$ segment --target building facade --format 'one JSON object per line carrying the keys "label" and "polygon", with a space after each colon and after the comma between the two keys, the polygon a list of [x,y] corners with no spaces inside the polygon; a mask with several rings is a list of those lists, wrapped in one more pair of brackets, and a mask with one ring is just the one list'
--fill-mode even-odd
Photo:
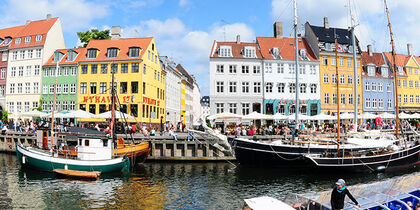
{"label": "building facade", "polygon": [[201,106],[202,114],[201,114],[203,119],[207,119],[205,118],[210,115],[210,97],[208,96],[203,96],[201,99]]}
{"label": "building facade", "polygon": [[368,48],[367,52],[362,52],[362,64],[363,98],[364,103],[363,110],[364,112],[368,112],[375,113],[379,114],[383,112],[395,112],[394,97],[394,80],[393,75],[390,71],[389,67],[385,60],[384,54],[372,52],[372,46],[368,44]]}
{"label": "building facade", "polygon": [[[56,96],[56,105],[54,109],[56,111],[66,111],[77,110],[77,85],[78,61],[84,58],[86,54],[86,48],[76,48],[74,49],[64,49],[56,50],[52,56],[42,68],[42,91],[41,98],[43,111],[51,112],[53,108],[55,78],[57,75]],[[58,64],[58,71],[57,68],[57,62]]]}
{"label": "building facade", "polygon": [[210,55],[210,104],[211,114],[215,114],[224,112],[228,112],[245,115],[255,111],[260,113],[263,112],[263,99],[262,68],[261,53],[256,43],[241,42],[238,34],[236,42],[220,42],[214,41]]}
{"label": "building facade", "polygon": [[40,89],[42,81],[41,70],[42,65],[48,60],[56,49],[61,49],[65,48],[61,25],[59,18],[51,18],[51,15],[47,15],[47,19],[36,21],[28,21],[24,28],[17,33],[15,38],[9,47],[9,55],[7,70],[6,101],[8,108],[9,118],[16,118],[21,117],[20,113],[29,111],[33,108],[37,108],[40,104],[41,91]]}
{"label": "building facade", "polygon": [[[347,29],[333,28],[329,27],[328,20],[325,16],[323,27],[315,26],[311,25],[307,22],[305,25],[305,37],[316,57],[320,62],[320,86],[322,91],[321,96],[321,112],[327,114],[337,114],[337,102],[340,106],[340,112],[345,112],[354,113],[355,103],[356,96],[358,101],[357,108],[360,115],[363,111],[363,92],[361,80],[362,78],[362,74],[360,62],[361,56],[361,52],[357,38],[356,39],[356,60],[355,64],[357,68],[357,72],[356,79],[354,79],[354,68],[353,53],[351,35]],[[336,60],[336,51],[334,35],[337,34],[338,52],[338,64]],[[339,82],[339,95],[337,95],[337,82]],[[338,65],[338,79],[336,75],[336,65]],[[355,84],[357,87],[357,96],[354,92]]]}
{"label": "building facade", "polygon": [[[315,57],[311,49],[304,38],[298,38],[299,80],[299,87],[296,89],[295,42],[294,38],[285,38],[280,36],[274,37],[257,37],[257,42],[262,54],[263,60],[264,103],[264,114],[273,114],[280,113],[284,115],[294,114],[296,111],[296,91],[299,91],[299,95],[300,113],[306,115],[317,115],[321,110],[320,101],[319,62]],[[277,21],[274,27],[281,27]]]}
{"label": "building facade", "polygon": [[[180,63],[176,67],[176,68],[182,75],[182,79],[181,83],[183,83],[182,87],[181,88],[181,110],[182,114],[181,118],[183,123],[188,127],[192,127],[194,120],[194,96],[195,80]],[[182,100],[183,99],[185,99],[185,107]],[[199,88],[198,90],[198,95],[199,93]]]}
{"label": "building facade", "polygon": [[165,96],[166,110],[165,117],[166,121],[171,123],[174,125],[181,121],[181,82],[182,74],[178,70],[175,63],[166,56],[159,56],[162,67],[166,72],[166,88],[165,86],[166,92]]}
{"label": "building facade", "polygon": [[[136,117],[128,122],[139,122],[158,125],[165,122],[165,71],[162,71],[154,38],[120,38],[121,27],[113,27],[111,31],[111,39],[107,40],[91,40],[88,44],[86,48],[87,55],[84,59],[79,60],[78,85],[78,103],[79,109],[87,111],[93,114],[97,114],[112,110],[111,109],[112,70],[115,72],[114,80],[117,100],[116,102],[117,110]],[[82,121],[98,121],[98,119],[82,119]]]}

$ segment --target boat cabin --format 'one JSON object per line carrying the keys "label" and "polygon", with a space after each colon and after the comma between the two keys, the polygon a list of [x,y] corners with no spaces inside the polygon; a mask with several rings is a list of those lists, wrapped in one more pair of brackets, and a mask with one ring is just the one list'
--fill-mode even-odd
{"label": "boat cabin", "polygon": [[[51,145],[51,130],[48,128],[38,128],[36,132],[36,138],[37,136],[36,145],[39,148],[46,149],[50,149]],[[57,145],[57,137],[56,134],[53,138],[53,145]]]}
{"label": "boat cabin", "polygon": [[77,149],[77,159],[82,160],[108,160],[112,158],[113,150],[112,143],[112,139],[102,138],[80,137],[79,139],[78,137],[78,142],[76,147]]}

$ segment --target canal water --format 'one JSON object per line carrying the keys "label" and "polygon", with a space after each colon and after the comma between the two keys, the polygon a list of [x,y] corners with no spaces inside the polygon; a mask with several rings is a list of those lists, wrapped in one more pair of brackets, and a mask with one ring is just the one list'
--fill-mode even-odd
{"label": "canal water", "polygon": [[156,163],[151,162],[135,168],[133,172],[123,175],[117,174],[103,175],[99,181],[83,181],[58,178],[53,174],[25,169],[21,169],[17,162],[16,155],[0,153],[0,209],[22,208],[39,209],[79,209],[83,208],[130,209],[240,209],[243,204],[243,199],[265,195],[283,199],[287,193],[301,193],[331,189],[338,178],[343,178],[350,185],[373,182],[420,171],[420,167],[391,173],[367,174],[344,174],[301,172],[292,172],[281,169],[266,169],[235,166],[228,162],[208,163]]}

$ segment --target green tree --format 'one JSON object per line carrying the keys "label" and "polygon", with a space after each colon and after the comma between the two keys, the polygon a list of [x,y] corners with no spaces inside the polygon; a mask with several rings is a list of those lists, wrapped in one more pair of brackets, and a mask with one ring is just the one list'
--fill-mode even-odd
{"label": "green tree", "polygon": [[77,32],[77,34],[81,43],[83,43],[83,47],[86,47],[89,41],[92,40],[110,39],[111,38],[109,30],[106,30],[100,31],[96,29],[92,29],[85,32]]}
{"label": "green tree", "polygon": [[2,121],[5,122],[8,120],[8,112],[4,110],[2,112]]}
{"label": "green tree", "polygon": [[35,109],[39,111],[44,111],[42,109],[43,99],[40,99],[39,102],[39,106],[36,108]]}

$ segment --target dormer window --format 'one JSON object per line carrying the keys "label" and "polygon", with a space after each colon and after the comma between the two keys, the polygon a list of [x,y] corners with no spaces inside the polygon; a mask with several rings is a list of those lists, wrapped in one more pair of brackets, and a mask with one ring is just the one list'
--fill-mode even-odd
{"label": "dormer window", "polygon": [[250,47],[248,46],[244,48],[244,57],[249,58],[255,58],[256,56],[256,52],[255,47]]}
{"label": "dormer window", "polygon": [[18,45],[21,43],[21,38],[16,38],[15,40],[15,44]]}
{"label": "dormer window", "polygon": [[139,47],[130,47],[129,50],[129,57],[139,57],[139,53],[140,49]]}
{"label": "dormer window", "polygon": [[381,67],[381,73],[383,77],[388,77],[388,67]]}
{"label": "dormer window", "polygon": [[88,49],[87,54],[87,58],[93,59],[97,57],[97,49]]}
{"label": "dormer window", "polygon": [[55,51],[54,54],[53,62],[56,62],[54,63],[58,62],[63,58],[64,54],[58,51]]}
{"label": "dormer window", "polygon": [[108,48],[107,51],[107,57],[109,58],[113,58],[117,57],[118,49],[116,48]]}
{"label": "dormer window", "polygon": [[232,51],[231,46],[221,46],[219,50],[219,56],[222,57],[232,57]]}
{"label": "dormer window", "polygon": [[36,35],[36,42],[41,42],[42,40],[42,35]]}
{"label": "dormer window", "polygon": [[12,39],[9,37],[7,37],[4,42],[4,45],[8,45],[10,43]]}
{"label": "dormer window", "polygon": [[69,52],[68,50],[67,57],[67,61],[69,62],[74,61],[77,55],[77,53],[75,51],[71,50]]}
{"label": "dormer window", "polygon": [[368,66],[367,67],[368,76],[375,76],[375,66],[370,65]]}
{"label": "dormer window", "polygon": [[281,59],[280,52],[279,53],[279,48],[277,47],[273,47],[271,51],[273,57],[277,59]]}
{"label": "dormer window", "polygon": [[402,67],[400,65],[398,68],[398,72],[400,75],[404,75],[404,72]]}
{"label": "dormer window", "polygon": [[304,60],[308,59],[306,52],[306,49],[300,49],[299,53],[301,58]]}
{"label": "dormer window", "polygon": [[25,43],[30,43],[31,39],[31,36],[26,36],[25,39]]}

